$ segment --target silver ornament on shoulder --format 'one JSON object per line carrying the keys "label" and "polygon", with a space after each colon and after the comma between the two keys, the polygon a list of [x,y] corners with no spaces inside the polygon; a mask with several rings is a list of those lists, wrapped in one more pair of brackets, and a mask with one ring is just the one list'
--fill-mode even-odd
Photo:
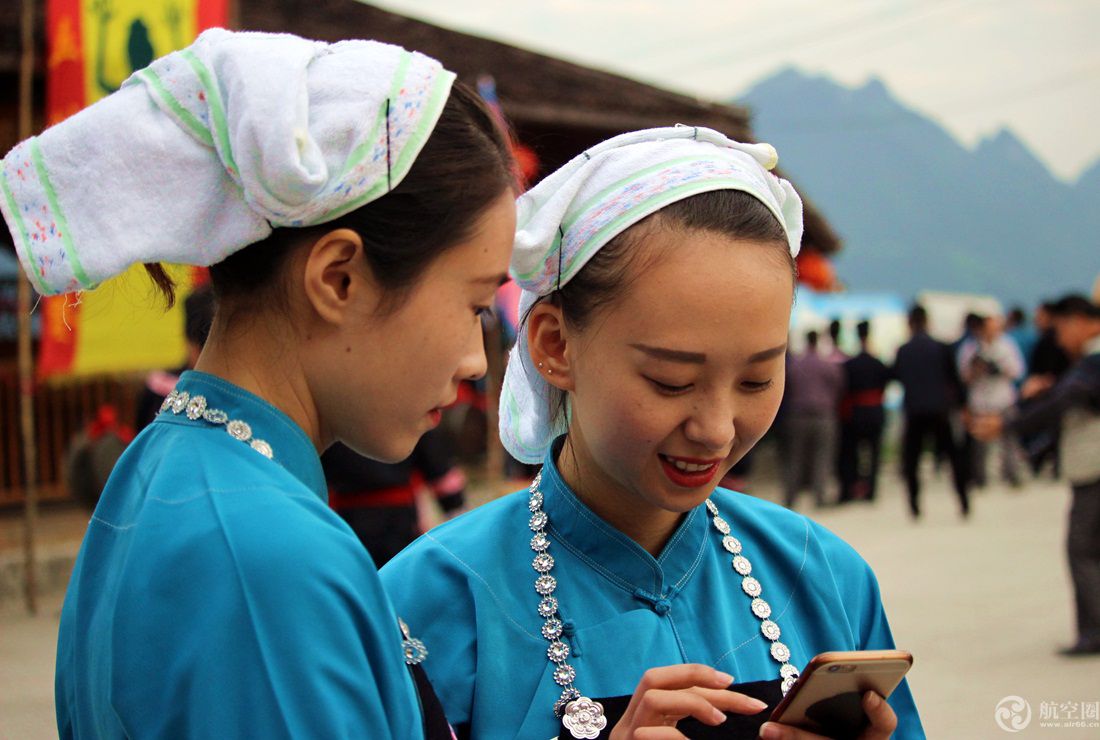
{"label": "silver ornament on shoulder", "polygon": [[770,653],[775,660],[779,662],[784,663],[790,659],[791,655],[789,648],[781,642],[773,642],[770,649]]}
{"label": "silver ornament on shoulder", "polygon": [[184,411],[190,398],[188,391],[179,391],[173,400],[172,405],[172,411],[174,414],[178,414]]}
{"label": "silver ornament on shoulder", "polygon": [[539,531],[534,534],[530,543],[531,549],[537,552],[544,552],[549,548],[550,544],[549,538],[547,536],[544,532]]}
{"label": "silver ornament on shoulder", "polygon": [[712,519],[712,523],[717,530],[724,535],[729,535],[731,530],[729,524],[722,517],[715,515]]}
{"label": "silver ornament on shoulder", "polygon": [[781,677],[785,679],[790,678],[798,678],[800,674],[799,670],[793,665],[789,663],[785,663],[781,666],[780,671]]}
{"label": "silver ornament on shoulder", "polygon": [[265,457],[269,459],[273,459],[274,453],[270,444],[263,440],[257,439],[252,439],[249,443],[251,448]]}
{"label": "silver ornament on shoulder", "polygon": [[717,516],[719,513],[717,506],[708,498],[705,502],[707,508],[709,512],[712,516]]}
{"label": "silver ornament on shoulder", "polygon": [[225,425],[228,421],[228,415],[223,411],[219,409],[214,409],[208,408],[202,413],[202,418],[209,423],[217,425]]}
{"label": "silver ornament on shoulder", "polygon": [[547,515],[542,511],[536,511],[531,517],[529,521],[529,528],[534,531],[542,530],[547,525]]}
{"label": "silver ornament on shoulder", "polygon": [[160,408],[161,413],[167,412],[173,405],[173,403],[177,394],[177,390],[172,389],[164,399]]}
{"label": "silver ornament on shoulder", "polygon": [[762,588],[759,581],[749,575],[742,580],[742,588],[745,593],[751,597],[758,597],[762,592]]}
{"label": "silver ornament on shoulder", "polygon": [[786,696],[797,681],[797,677],[789,677],[782,680],[781,689],[782,694]]}
{"label": "silver ornament on shoulder", "polygon": [[543,504],[543,497],[541,492],[535,491],[530,494],[528,505],[531,512],[535,512],[541,508]]}
{"label": "silver ornament on shoulder", "polygon": [[722,541],[723,547],[729,552],[736,555],[742,553],[742,545],[737,539],[729,535],[725,535]]}
{"label": "silver ornament on shoulder", "polygon": [[754,615],[760,619],[767,619],[771,614],[771,608],[769,603],[758,597],[753,599],[751,605],[751,609]]}
{"label": "silver ornament on shoulder", "polygon": [[188,419],[195,421],[202,417],[203,412],[206,410],[207,402],[204,396],[201,395],[191,396],[191,398],[187,405],[185,412]]}
{"label": "silver ornament on shoulder", "polygon": [[579,691],[574,687],[566,687],[562,692],[559,699],[555,702],[554,709],[555,716],[562,717],[566,706],[571,702],[577,699],[581,696]]}
{"label": "silver ornament on shoulder", "polygon": [[249,441],[252,436],[252,431],[250,425],[245,422],[238,420],[231,420],[226,425],[226,431],[233,438],[243,442]]}

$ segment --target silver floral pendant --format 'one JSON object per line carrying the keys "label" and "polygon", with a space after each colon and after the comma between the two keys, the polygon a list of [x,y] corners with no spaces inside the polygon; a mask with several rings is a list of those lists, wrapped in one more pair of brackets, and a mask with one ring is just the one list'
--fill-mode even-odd
{"label": "silver floral pendant", "polygon": [[592,700],[584,695],[566,705],[562,719],[563,724],[573,737],[578,739],[593,740],[598,737],[602,730],[606,728],[607,722],[602,704]]}

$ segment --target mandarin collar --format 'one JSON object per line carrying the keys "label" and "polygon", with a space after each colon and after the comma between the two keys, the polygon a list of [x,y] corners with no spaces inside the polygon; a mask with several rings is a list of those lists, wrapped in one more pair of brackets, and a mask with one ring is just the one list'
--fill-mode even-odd
{"label": "mandarin collar", "polygon": [[[186,392],[191,400],[200,395],[205,401],[205,408],[220,410],[231,420],[243,421],[251,428],[251,439],[264,441],[270,446],[271,458],[312,491],[323,501],[327,501],[327,487],[319,456],[312,442],[302,429],[284,413],[260,397],[219,377],[198,371],[188,370],[182,374],[175,388],[176,394]],[[157,415],[156,422],[192,425],[213,426],[202,418],[190,419],[186,414],[167,411]]]}
{"label": "mandarin collar", "polygon": [[629,537],[602,519],[579,499],[562,478],[554,460],[556,450],[560,449],[560,439],[551,446],[543,463],[540,488],[543,495],[543,508],[549,518],[547,528],[551,539],[569,550],[610,582],[646,602],[667,604],[687,583],[702,561],[706,544],[707,522],[705,507],[701,505],[691,510],[677,528],[658,557],[654,557]]}

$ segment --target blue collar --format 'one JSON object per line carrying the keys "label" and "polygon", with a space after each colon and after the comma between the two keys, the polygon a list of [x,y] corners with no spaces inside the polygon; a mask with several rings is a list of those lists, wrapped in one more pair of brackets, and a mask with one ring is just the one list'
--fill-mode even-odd
{"label": "blue collar", "polygon": [[707,549],[708,523],[704,506],[700,505],[688,513],[657,558],[653,556],[629,537],[603,520],[582,502],[563,480],[554,461],[555,451],[560,446],[555,442],[547,454],[542,468],[540,488],[544,497],[543,507],[549,519],[548,533],[553,541],[560,544],[613,584],[633,594],[636,598],[649,603],[659,611],[682,590],[701,563]]}
{"label": "blue collar", "polygon": [[[246,422],[251,428],[253,438],[267,443],[271,448],[273,460],[315,493],[323,501],[327,501],[327,487],[319,456],[312,442],[301,428],[284,413],[263,399],[221,378],[203,372],[188,370],[181,375],[175,391],[188,393],[191,398],[201,396],[205,398],[207,409],[217,409],[226,413],[229,419]],[[209,422],[199,419],[190,421],[185,413],[174,414],[169,412],[158,414],[157,423],[170,423],[210,426]]]}

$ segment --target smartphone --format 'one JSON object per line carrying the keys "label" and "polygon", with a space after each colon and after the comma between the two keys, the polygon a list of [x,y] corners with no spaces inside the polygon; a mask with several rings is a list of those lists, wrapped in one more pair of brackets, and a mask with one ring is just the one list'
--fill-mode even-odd
{"label": "smartphone", "polygon": [[833,738],[855,738],[868,726],[869,721],[862,707],[862,696],[871,689],[887,699],[901,681],[913,663],[913,657],[909,652],[898,650],[877,650],[872,651],[826,652],[814,657],[770,717],[772,721],[794,726]]}

